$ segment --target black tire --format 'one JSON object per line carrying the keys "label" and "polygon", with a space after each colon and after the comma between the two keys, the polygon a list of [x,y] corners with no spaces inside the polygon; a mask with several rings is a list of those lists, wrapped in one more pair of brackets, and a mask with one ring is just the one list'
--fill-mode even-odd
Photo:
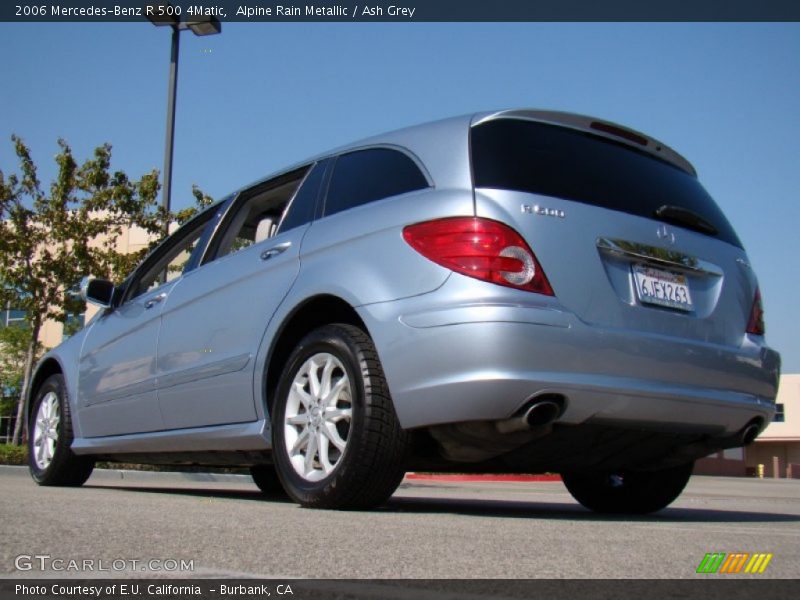
{"label": "black tire", "polygon": [[684,489],[692,473],[694,462],[655,471],[635,471],[631,470],[612,473],[563,473],[562,478],[568,490],[576,500],[585,507],[598,513],[615,514],[647,514],[663,509],[675,500]]}
{"label": "black tire", "polygon": [[[315,329],[301,341],[290,356],[279,383],[272,412],[273,452],[277,472],[286,491],[291,498],[305,507],[346,510],[369,509],[382,504],[391,496],[403,478],[408,436],[400,427],[377,353],[369,336],[359,328],[344,324],[332,324]],[[289,392],[296,377],[303,377],[300,371],[312,358],[331,356],[338,361],[336,371],[347,375],[349,386],[344,394],[350,407],[349,423],[334,423],[340,439],[346,442],[342,451],[334,448],[336,463],[328,473],[325,469],[319,444],[315,444],[311,456],[318,480],[300,474],[293,465],[286,442],[286,431],[300,439],[303,430],[317,427],[318,434],[309,434],[309,438],[316,435],[322,440],[325,424],[285,426],[284,421],[290,401]],[[303,454],[295,452],[295,461],[307,461],[308,443]],[[313,410],[308,409],[305,414],[311,424]],[[317,382],[323,369],[314,369]]]}
{"label": "black tire", "polygon": [[265,495],[272,496],[285,496],[285,492],[276,471],[274,465],[266,464],[255,465],[250,467],[250,472],[254,482]]}
{"label": "black tire", "polygon": [[[41,486],[81,486],[90,476],[94,467],[94,458],[75,455],[70,448],[74,438],[69,403],[64,379],[61,374],[53,374],[37,390],[30,414],[28,442],[29,468],[32,478]],[[46,442],[41,434],[42,428],[37,429],[37,421],[40,417],[39,412],[43,402],[47,402],[51,408],[50,417],[42,422],[49,425],[45,429],[56,436],[51,457],[48,447],[46,456],[42,456],[43,446]],[[57,423],[51,428],[49,424],[54,421],[53,415],[57,411]]]}

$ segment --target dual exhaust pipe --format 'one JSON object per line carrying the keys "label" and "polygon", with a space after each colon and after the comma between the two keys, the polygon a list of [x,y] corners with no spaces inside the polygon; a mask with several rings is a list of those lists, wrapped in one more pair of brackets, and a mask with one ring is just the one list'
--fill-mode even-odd
{"label": "dual exhaust pipe", "polygon": [[[546,429],[563,414],[566,403],[564,396],[554,394],[548,394],[533,399],[518,415],[506,420],[496,422],[495,427],[499,433],[508,433],[520,431],[537,431]],[[762,429],[763,423],[760,419],[754,419],[736,434],[732,436],[735,443],[725,447],[747,446],[754,441]]]}

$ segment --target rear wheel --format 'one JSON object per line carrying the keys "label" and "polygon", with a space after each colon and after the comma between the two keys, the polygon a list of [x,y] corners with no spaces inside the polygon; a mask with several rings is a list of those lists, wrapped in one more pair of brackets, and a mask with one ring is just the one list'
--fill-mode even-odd
{"label": "rear wheel", "polygon": [[404,474],[403,467],[408,435],[400,428],[376,351],[370,337],[356,326],[335,324],[319,328],[305,337],[291,355],[278,387],[273,413],[273,449],[275,464],[284,489],[294,500],[307,507],[335,509],[359,509],[372,508],[385,502],[398,486]]}
{"label": "rear wheel", "polygon": [[694,462],[675,467],[653,471],[641,471],[625,470],[617,472],[589,473],[562,473],[563,481],[572,496],[585,507],[600,513],[629,514],[645,514],[661,510],[670,504],[681,494],[691,475]]}
{"label": "rear wheel", "polygon": [[39,485],[50,486],[80,486],[89,478],[94,467],[94,458],[75,455],[71,449],[73,438],[71,418],[63,375],[56,374],[49,377],[38,390],[30,414],[28,449],[30,474]]}

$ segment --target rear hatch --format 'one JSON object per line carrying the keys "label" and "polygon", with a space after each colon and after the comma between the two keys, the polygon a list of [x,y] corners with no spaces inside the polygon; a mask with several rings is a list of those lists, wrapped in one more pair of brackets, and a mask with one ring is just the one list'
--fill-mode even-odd
{"label": "rear hatch", "polygon": [[584,322],[606,328],[692,339],[739,347],[744,337],[756,289],[756,279],[749,266],[742,245],[724,214],[698,181],[690,164],[663,144],[616,125],[566,114],[559,124],[508,114],[481,120],[471,128],[471,149],[477,216],[504,220],[524,236],[538,259],[560,303]]}

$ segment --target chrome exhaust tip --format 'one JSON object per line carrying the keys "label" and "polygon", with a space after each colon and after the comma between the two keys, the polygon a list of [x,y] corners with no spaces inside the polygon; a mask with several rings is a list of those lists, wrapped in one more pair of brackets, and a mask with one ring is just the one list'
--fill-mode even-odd
{"label": "chrome exhaust tip", "polygon": [[753,442],[756,438],[760,432],[761,428],[761,422],[754,422],[747,425],[742,431],[740,435],[741,443],[742,446],[746,446]]}
{"label": "chrome exhaust tip", "polygon": [[526,423],[532,428],[542,427],[550,424],[556,420],[560,415],[562,410],[562,405],[556,401],[550,400],[541,400],[533,404],[525,413],[523,417]]}
{"label": "chrome exhaust tip", "polygon": [[534,431],[543,429],[550,425],[563,414],[565,406],[565,400],[562,396],[550,394],[530,400],[528,406],[509,419],[495,422],[495,427],[499,433],[509,433],[517,431]]}

